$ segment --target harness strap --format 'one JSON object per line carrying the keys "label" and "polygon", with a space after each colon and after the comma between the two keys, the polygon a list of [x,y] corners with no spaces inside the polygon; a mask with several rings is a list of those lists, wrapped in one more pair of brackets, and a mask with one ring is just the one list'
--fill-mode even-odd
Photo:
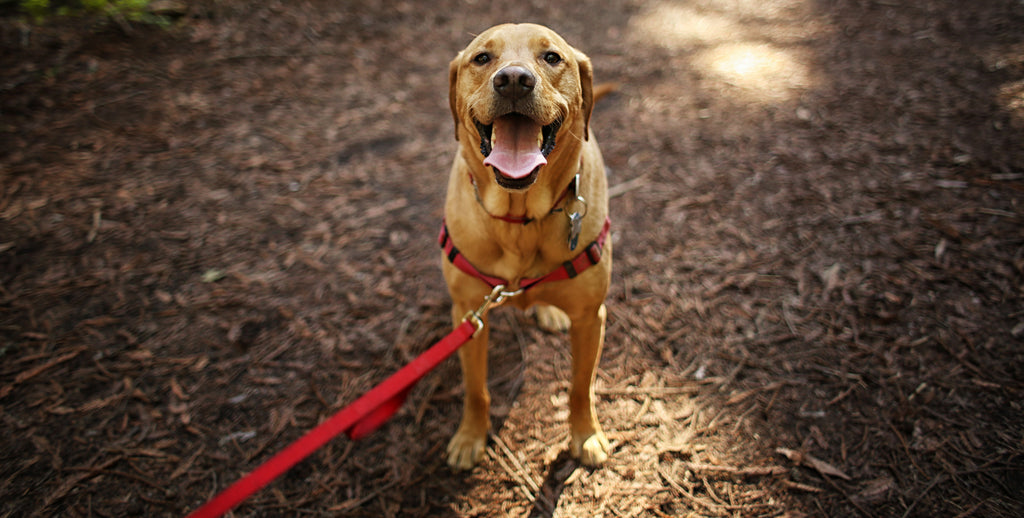
{"label": "harness strap", "polygon": [[452,264],[462,271],[485,282],[492,289],[500,285],[507,285],[503,279],[486,275],[475,268],[458,250],[451,239],[449,232],[444,222],[438,239],[446,257]]}
{"label": "harness strap", "polygon": [[[601,259],[604,245],[610,230],[610,219],[606,218],[601,231],[595,240],[588,245],[581,253],[571,260],[565,262],[552,272],[542,276],[523,279],[519,281],[519,289],[526,290],[543,283],[564,280],[574,278],[592,266],[598,264]],[[443,250],[446,257],[452,264],[465,273],[479,279],[492,288],[500,285],[509,286],[506,280],[485,274],[472,265],[459,251],[452,241],[447,225],[443,223],[438,239],[439,244]]]}

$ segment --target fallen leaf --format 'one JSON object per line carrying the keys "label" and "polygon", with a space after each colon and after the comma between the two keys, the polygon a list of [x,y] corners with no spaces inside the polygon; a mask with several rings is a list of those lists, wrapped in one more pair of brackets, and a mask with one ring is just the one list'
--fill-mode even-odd
{"label": "fallen leaf", "polygon": [[776,452],[785,456],[794,462],[801,464],[816,470],[823,475],[835,477],[845,480],[851,480],[851,478],[842,471],[828,463],[808,454],[785,448],[776,448]]}

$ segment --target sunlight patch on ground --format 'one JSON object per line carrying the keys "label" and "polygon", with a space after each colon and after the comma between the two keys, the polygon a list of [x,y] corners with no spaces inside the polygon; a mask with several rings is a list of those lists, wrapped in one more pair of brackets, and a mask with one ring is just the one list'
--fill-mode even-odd
{"label": "sunlight patch on ground", "polygon": [[[1024,69],[1024,42],[1007,45],[996,45],[980,52],[979,56],[991,72],[1008,72],[1013,76],[1019,76],[1017,72]],[[1011,124],[1015,127],[1024,127],[1024,80],[1014,80],[1000,85],[996,95],[996,100],[1003,110],[1011,116]]]}
{"label": "sunlight patch on ground", "polygon": [[814,86],[814,76],[808,57],[799,45],[820,34],[823,29],[808,22],[806,0],[715,0],[676,2],[666,0],[650,4],[644,11],[630,20],[630,36],[639,43],[690,54],[692,66],[709,78],[718,82],[723,90],[736,90],[752,102],[777,102],[792,98],[802,90]]}
{"label": "sunlight patch on ground", "polygon": [[998,98],[999,102],[1010,114],[1015,124],[1024,127],[1024,81],[1017,81],[1011,83],[1005,84],[1000,88]]}
{"label": "sunlight patch on ground", "polygon": [[697,53],[693,61],[695,65],[724,83],[739,87],[747,92],[753,98],[766,101],[788,99],[798,90],[812,86],[810,72],[799,53],[764,44],[740,43],[730,43]]}
{"label": "sunlight patch on ground", "polygon": [[742,35],[742,27],[733,20],[718,13],[703,12],[688,6],[659,2],[651,8],[631,21],[632,30],[650,43],[672,48],[678,48],[723,42]]}

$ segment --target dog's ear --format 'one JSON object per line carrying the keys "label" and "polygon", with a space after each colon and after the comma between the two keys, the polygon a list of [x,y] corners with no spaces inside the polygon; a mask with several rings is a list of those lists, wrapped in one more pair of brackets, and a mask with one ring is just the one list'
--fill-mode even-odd
{"label": "dog's ear", "polygon": [[450,62],[449,71],[449,98],[450,108],[454,120],[455,128],[455,139],[459,141],[459,132],[460,116],[458,111],[457,98],[457,93],[458,71],[462,56],[461,50],[458,55]]}
{"label": "dog's ear", "polygon": [[579,71],[580,82],[580,86],[582,97],[582,114],[584,122],[584,140],[589,140],[589,123],[594,103],[593,92],[593,72],[590,59],[580,51],[576,50],[575,55]]}

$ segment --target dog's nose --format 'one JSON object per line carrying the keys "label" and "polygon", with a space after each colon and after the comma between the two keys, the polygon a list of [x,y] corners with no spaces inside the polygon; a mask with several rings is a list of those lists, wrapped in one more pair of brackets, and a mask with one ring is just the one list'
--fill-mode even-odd
{"label": "dog's nose", "polygon": [[536,84],[536,78],[532,72],[521,66],[509,66],[500,70],[493,78],[493,87],[498,94],[506,98],[513,100],[520,98],[530,93],[534,88]]}

